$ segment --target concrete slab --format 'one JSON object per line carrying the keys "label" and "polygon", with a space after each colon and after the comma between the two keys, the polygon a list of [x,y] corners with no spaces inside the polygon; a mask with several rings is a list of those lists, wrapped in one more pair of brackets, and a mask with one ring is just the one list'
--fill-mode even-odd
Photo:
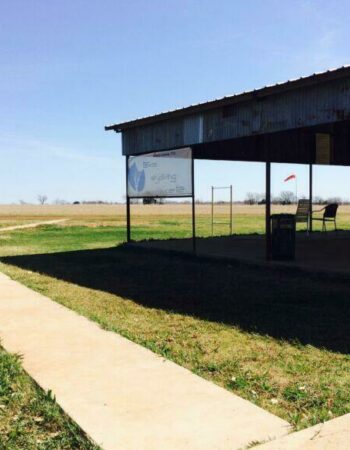
{"label": "concrete slab", "polygon": [[[203,238],[197,238],[196,245],[196,256],[227,260],[239,261],[265,267],[288,268],[301,269],[307,271],[350,277],[350,231],[339,231],[338,233],[332,232],[322,233],[318,232],[308,235],[304,233],[296,233],[296,257],[294,261],[265,261],[265,241],[263,235],[238,235]],[[130,245],[152,250],[152,249],[193,254],[192,238],[174,239],[141,241],[130,244]]]}
{"label": "concrete slab", "polygon": [[343,450],[350,449],[350,414],[345,415],[329,421],[287,436],[278,440],[254,447],[257,450],[333,450]]}
{"label": "concrete slab", "polygon": [[288,432],[288,423],[245,400],[195,375],[189,371],[114,333],[105,331],[96,324],[68,309],[6,277],[0,276],[0,336],[2,344],[8,351],[23,354],[23,368],[46,390],[51,389],[62,407],[94,441],[107,450],[208,449],[236,449],[243,448],[253,442],[279,437]]}

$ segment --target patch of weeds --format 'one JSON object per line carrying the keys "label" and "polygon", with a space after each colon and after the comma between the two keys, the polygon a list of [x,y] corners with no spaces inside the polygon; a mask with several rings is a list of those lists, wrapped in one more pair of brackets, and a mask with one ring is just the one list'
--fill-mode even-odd
{"label": "patch of weeds", "polygon": [[162,220],[160,220],[159,223],[161,225],[168,225],[173,226],[178,225],[181,223],[178,221]]}
{"label": "patch of weeds", "polygon": [[273,397],[278,395],[278,391],[276,387],[271,384],[271,381],[267,373],[263,374],[254,374],[253,372],[240,370],[237,375],[233,375],[227,383],[227,388],[241,394],[245,397],[256,403],[259,403],[259,397]]}

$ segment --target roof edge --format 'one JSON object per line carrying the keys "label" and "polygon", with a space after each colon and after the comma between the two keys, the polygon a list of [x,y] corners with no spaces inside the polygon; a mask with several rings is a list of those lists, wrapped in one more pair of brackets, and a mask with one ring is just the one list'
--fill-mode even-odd
{"label": "roof edge", "polygon": [[312,85],[317,83],[330,81],[350,75],[350,64],[339,68],[333,69],[292,80],[252,90],[253,91],[244,92],[197,104],[144,117],[107,126],[104,127],[105,131],[110,131],[121,132],[128,129],[177,117],[196,113],[219,107],[243,102],[258,98],[263,98],[267,96],[290,90]]}

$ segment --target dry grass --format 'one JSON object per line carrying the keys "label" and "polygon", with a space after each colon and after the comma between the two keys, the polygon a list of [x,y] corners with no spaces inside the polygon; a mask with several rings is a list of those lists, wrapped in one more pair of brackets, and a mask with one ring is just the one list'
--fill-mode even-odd
{"label": "dry grass", "polygon": [[[0,205],[0,227],[9,226],[62,218],[68,219],[62,226],[80,225],[93,227],[102,226],[110,226],[125,227],[125,204],[116,205]],[[191,204],[165,204],[163,205],[131,205],[131,212],[132,226],[141,226],[149,228],[150,232],[156,227],[163,224],[167,228],[173,224],[175,233],[178,226],[188,229],[190,235],[191,209]],[[265,207],[261,205],[250,205],[234,204],[233,211],[234,233],[251,232],[262,232],[264,228],[264,221]],[[199,235],[206,236],[210,234],[211,218],[211,204],[198,204],[195,209]],[[350,228],[350,205],[343,205],[339,207],[338,220],[339,226],[343,228]],[[219,222],[228,222],[229,205],[215,205],[215,220]],[[295,213],[295,205],[288,206],[272,205],[272,213]],[[220,225],[215,227],[216,234],[228,234],[228,225]],[[317,204],[313,209],[321,209]],[[317,229],[320,224],[316,224]]]}
{"label": "dry grass", "polygon": [[[103,217],[113,219],[120,216],[125,217],[125,204],[118,204],[116,205],[0,205],[0,220],[7,218],[17,219],[26,218],[50,218]],[[154,205],[131,205],[132,215],[147,217],[151,216],[186,215],[191,215],[191,208],[190,204],[174,204]],[[242,215],[263,215],[265,208],[263,205],[253,205],[233,204],[233,210],[234,214]],[[211,204],[196,204],[196,211],[198,215],[210,215],[211,211]],[[276,205],[272,207],[273,212],[295,212],[295,205],[288,206]],[[228,205],[221,205],[217,204],[214,211],[220,214],[228,214]],[[350,215],[350,205],[341,206],[341,210]]]}
{"label": "dry grass", "polygon": [[[8,218],[14,219],[29,218],[43,218],[47,220],[51,218],[86,218],[103,217],[111,219],[125,216],[125,204],[120,204],[110,205],[106,204],[96,205],[81,205],[0,205],[0,220]],[[191,215],[191,205],[182,203],[172,203],[161,205],[146,205],[136,204],[131,206],[132,215],[146,217],[176,215]],[[242,215],[264,215],[265,205],[255,205],[233,204],[233,214]],[[272,205],[272,213],[295,213],[296,205]],[[196,204],[196,213],[199,215],[211,215],[211,204]],[[228,205],[215,204],[215,213],[227,215],[229,209]],[[339,214],[350,215],[350,205],[341,205],[339,209]],[[321,209],[320,205],[314,205],[314,209]]]}

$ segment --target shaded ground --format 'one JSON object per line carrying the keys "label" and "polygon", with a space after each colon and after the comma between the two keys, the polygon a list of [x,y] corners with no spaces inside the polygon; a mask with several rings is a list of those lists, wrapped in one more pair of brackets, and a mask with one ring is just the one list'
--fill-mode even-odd
{"label": "shaded ground", "polygon": [[[300,232],[296,234],[296,251],[295,260],[291,261],[275,262],[266,263],[265,256],[265,238],[261,235],[239,235],[208,238],[201,238],[196,240],[196,251],[199,256],[211,256],[228,259],[233,259],[271,266],[282,265],[286,267],[306,269],[314,271],[317,270],[331,273],[336,272],[350,275],[350,232],[346,231],[330,232],[316,232],[308,235],[304,232]],[[169,239],[167,240],[157,240],[138,242],[137,245],[149,249],[170,250],[180,252],[193,253],[193,243],[192,239]]]}
{"label": "shaded ground", "polygon": [[204,319],[236,326],[246,331],[269,335],[279,339],[294,341],[345,353],[350,353],[350,328],[349,311],[350,285],[345,281],[326,279],[321,280],[316,276],[287,273],[283,268],[275,269],[254,268],[236,263],[218,263],[186,257],[161,255],[135,248],[118,247],[112,249],[65,252],[53,254],[27,255],[1,258],[2,262],[32,271],[38,272],[82,286],[107,292],[122,297],[129,298],[142,305],[195,316]]}

